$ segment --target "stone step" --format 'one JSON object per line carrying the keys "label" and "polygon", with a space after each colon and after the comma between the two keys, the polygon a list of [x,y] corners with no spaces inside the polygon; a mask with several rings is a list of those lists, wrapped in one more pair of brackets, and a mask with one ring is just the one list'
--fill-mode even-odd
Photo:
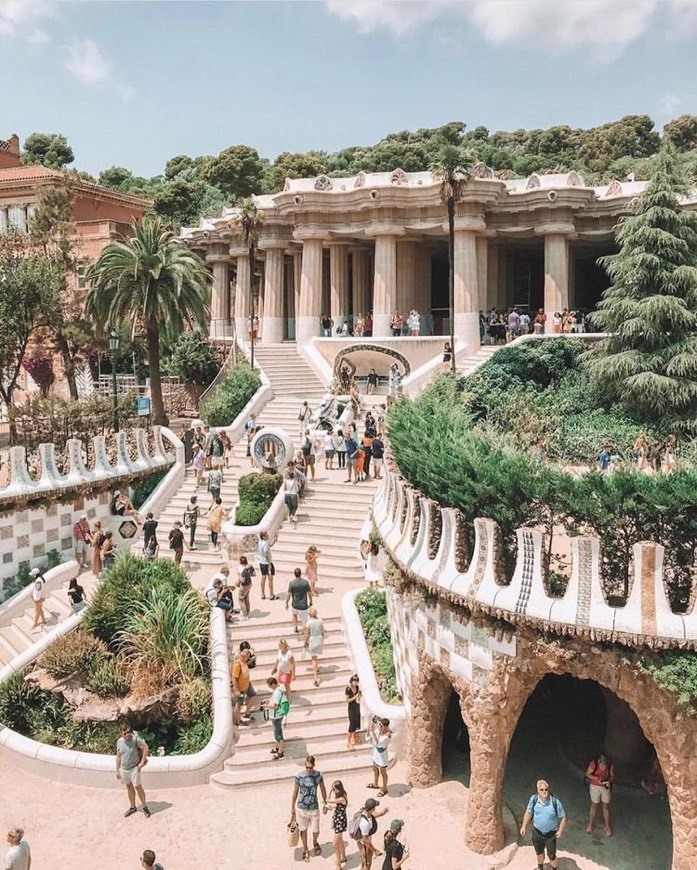
{"label": "stone step", "polygon": [[[341,625],[333,625],[329,626],[325,625],[324,655],[327,655],[335,649],[341,651],[346,652],[345,644],[343,638],[343,630]],[[263,655],[273,653],[274,660],[278,650],[278,638],[266,636],[258,639],[253,645],[258,660]],[[294,639],[289,643],[296,656],[300,655],[303,649],[302,642],[297,635],[297,641]],[[234,645],[234,639],[231,635],[237,633],[237,626],[233,626],[228,632],[229,639]],[[240,624],[240,632],[242,625],[249,625],[250,623]],[[295,637],[291,629],[291,634]]]}
{"label": "stone step", "polygon": [[[280,637],[285,636],[282,632],[287,632],[289,628],[292,635],[290,614],[284,608],[283,601],[269,603],[279,605],[278,618],[262,622],[254,622],[246,623],[244,627],[234,626],[228,628],[228,637],[233,642],[247,639],[254,647],[254,639],[262,640],[274,637],[277,643]],[[326,631],[331,632],[342,629],[341,616],[328,616],[323,620]]]}
{"label": "stone step", "polygon": [[[287,756],[278,761],[273,761],[268,752],[265,759],[269,764],[258,764],[256,770],[224,770],[212,775],[209,781],[212,787],[223,790],[230,789],[240,790],[248,788],[256,788],[265,783],[277,784],[282,783],[289,785],[295,775],[303,770],[304,756],[298,758]],[[363,769],[368,770],[372,767],[370,753],[364,750],[351,752],[345,749],[344,752],[339,751],[318,757],[316,753],[318,768],[323,774],[326,780],[346,772]]]}
{"label": "stone step", "polygon": [[[345,734],[326,734],[322,736],[315,736],[307,740],[301,738],[289,739],[285,748],[285,755],[288,760],[296,760],[302,762],[308,753],[316,756],[316,768],[324,773],[322,760],[344,755],[350,759],[359,759],[363,756],[370,760],[371,755],[370,748],[367,743],[353,751],[347,750]],[[252,774],[257,769],[259,764],[268,760],[269,749],[272,738],[271,725],[266,725],[269,729],[269,745],[254,747],[244,747],[244,751],[237,751],[228,759],[224,763],[224,771]]]}
{"label": "stone step", "polygon": [[[300,741],[305,742],[312,741],[313,745],[325,741],[336,739],[337,733],[348,732],[348,719],[346,709],[334,716],[311,718],[305,715],[298,719],[295,713],[295,708],[291,699],[291,709],[283,730],[287,753],[291,754],[293,744]],[[235,748],[237,753],[241,749],[250,754],[261,749],[268,750],[274,743],[270,723],[263,720],[261,713],[256,712],[253,723],[246,727],[239,728]]]}
{"label": "stone step", "polygon": [[[324,651],[320,659],[320,672],[330,674],[336,665],[342,665],[346,664],[346,649],[344,643],[329,645],[325,644]],[[271,650],[259,650],[254,646],[257,657],[256,670],[265,675],[264,679],[269,676],[277,661],[277,646]],[[312,664],[310,659],[302,648],[293,648],[293,653],[296,663],[296,678],[312,672]]]}
{"label": "stone step", "polygon": [[10,626],[5,626],[0,629],[0,662],[3,666],[11,661],[26,648],[24,645],[20,644]]}

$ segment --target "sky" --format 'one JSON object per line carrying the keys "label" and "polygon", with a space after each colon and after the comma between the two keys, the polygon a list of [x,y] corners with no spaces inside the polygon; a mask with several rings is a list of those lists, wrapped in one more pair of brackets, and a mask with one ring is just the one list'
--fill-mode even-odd
{"label": "sky", "polygon": [[0,0],[0,140],[15,132],[23,139],[33,132],[64,133],[74,150],[76,167],[95,174],[112,165],[126,166],[139,176],[160,174],[169,156],[214,154],[231,145],[248,143],[272,161],[282,151],[335,150],[352,145],[372,145],[388,133],[463,120],[470,129],[482,124],[492,131],[557,125],[592,126],[630,114],[649,113],[658,126],[683,113],[697,114],[697,0],[291,0],[239,2],[120,0]]}

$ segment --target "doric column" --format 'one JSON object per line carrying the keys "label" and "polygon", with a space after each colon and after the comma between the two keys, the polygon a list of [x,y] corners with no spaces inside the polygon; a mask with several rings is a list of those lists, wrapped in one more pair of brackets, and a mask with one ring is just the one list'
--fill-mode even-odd
{"label": "doric column", "polygon": [[296,312],[296,341],[306,343],[314,336],[319,335],[319,320],[321,315],[323,250],[322,237],[305,236],[301,238],[303,243],[299,306]]}
{"label": "doric column", "polygon": [[216,250],[219,246],[215,245],[212,251],[206,255],[206,262],[212,264],[213,280],[211,295],[209,334],[210,338],[214,339],[225,338],[229,333],[230,308],[229,301],[229,286],[228,269],[230,257],[226,250]]}
{"label": "doric column", "polygon": [[8,209],[0,206],[0,234],[7,232],[8,226]]}
{"label": "doric column", "polygon": [[497,306],[498,298],[500,277],[499,272],[499,255],[500,253],[498,244],[493,243],[488,245],[487,258],[487,280],[485,298],[481,299],[480,307],[486,312],[493,306]]}
{"label": "doric column", "polygon": [[237,337],[243,341],[247,341],[249,336],[250,296],[250,274],[248,254],[247,249],[231,249],[230,254],[236,257],[236,271],[237,277],[236,281],[234,307],[234,317]]}
{"label": "doric column", "polygon": [[415,251],[415,269],[416,273],[415,286],[415,306],[422,316],[432,307],[432,294],[431,290],[432,276],[432,251],[430,246],[423,244],[418,245]]}
{"label": "doric column", "polygon": [[404,235],[404,228],[397,225],[375,225],[366,230],[366,235],[375,237],[375,258],[372,307],[373,313],[373,336],[380,337],[391,335],[390,324],[391,315],[396,306],[397,298],[397,235]]}
{"label": "doric column", "polygon": [[478,311],[480,306],[479,295],[477,252],[477,230],[484,230],[484,221],[478,216],[456,217],[454,247],[454,330],[456,339],[465,340],[468,351],[479,346],[479,328]]}
{"label": "doric column", "polygon": [[349,312],[349,273],[348,248],[345,243],[338,243],[330,245],[330,312],[336,328],[346,320]]}
{"label": "doric column", "polygon": [[479,293],[478,310],[486,310],[486,302],[488,282],[488,259],[489,239],[485,236],[479,236],[476,241],[477,269],[478,283]]}
{"label": "doric column", "polygon": [[560,312],[569,305],[569,249],[568,240],[575,232],[575,227],[572,221],[560,221],[535,227],[535,233],[544,235],[545,276],[544,283],[544,307],[547,317],[545,332],[551,332],[553,325],[553,316],[556,311]]}
{"label": "doric column", "polygon": [[367,303],[368,293],[367,289],[368,285],[368,253],[365,249],[357,248],[351,251],[352,265],[352,313],[354,318],[360,313],[365,315],[368,307]]}
{"label": "doric column", "polygon": [[406,316],[406,312],[415,307],[419,310],[422,316],[422,326],[424,312],[421,307],[421,301],[417,294],[416,253],[416,244],[412,241],[399,241],[397,247],[397,296],[395,306],[402,315]]}
{"label": "doric column", "polygon": [[284,333],[283,308],[285,242],[273,246],[269,243],[263,246],[266,253],[266,259],[264,273],[264,311],[261,329],[263,344],[276,344],[282,342]]}

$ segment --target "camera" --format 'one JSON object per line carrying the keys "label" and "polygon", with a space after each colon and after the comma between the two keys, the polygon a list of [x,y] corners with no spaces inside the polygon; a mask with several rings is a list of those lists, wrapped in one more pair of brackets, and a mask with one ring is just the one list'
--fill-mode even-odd
{"label": "camera", "polygon": [[381,721],[381,717],[374,715],[372,718],[372,722],[375,724],[380,724],[382,720]]}

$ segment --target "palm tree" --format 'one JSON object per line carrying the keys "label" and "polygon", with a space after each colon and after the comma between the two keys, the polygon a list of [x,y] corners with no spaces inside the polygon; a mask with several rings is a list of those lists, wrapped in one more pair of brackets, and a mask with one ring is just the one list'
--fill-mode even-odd
{"label": "palm tree", "polygon": [[451,356],[451,366],[452,374],[456,375],[455,342],[454,313],[454,246],[455,232],[454,228],[455,208],[469,179],[468,169],[464,168],[465,156],[461,150],[454,146],[444,146],[440,153],[437,163],[431,167],[434,174],[440,178],[441,185],[440,190],[441,200],[446,206],[448,218],[448,249],[449,271],[449,312]]}
{"label": "palm tree", "polygon": [[264,213],[258,209],[252,197],[241,200],[236,216],[230,221],[230,228],[247,248],[248,252],[250,283],[250,325],[251,347],[250,360],[252,368],[254,368],[254,354],[255,332],[254,326],[255,314],[255,295],[254,290],[256,263],[256,255],[261,225],[264,219]]}
{"label": "palm tree", "polygon": [[108,325],[127,321],[134,335],[139,328],[144,328],[147,338],[153,417],[153,423],[167,425],[162,393],[160,363],[160,336],[162,329],[174,335],[180,334],[188,324],[204,327],[208,309],[207,300],[211,277],[202,260],[179,242],[173,230],[160,216],[144,216],[142,223],[133,225],[134,236],[108,244],[86,275],[90,286],[86,304],[87,313],[94,317],[98,331],[103,332]]}

